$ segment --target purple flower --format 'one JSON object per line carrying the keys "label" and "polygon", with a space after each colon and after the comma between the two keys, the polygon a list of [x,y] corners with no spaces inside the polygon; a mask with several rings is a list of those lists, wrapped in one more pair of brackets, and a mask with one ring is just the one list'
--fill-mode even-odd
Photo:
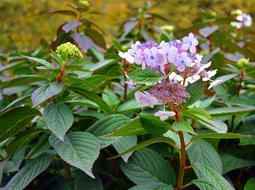
{"label": "purple flower", "polygon": [[183,38],[183,42],[182,47],[184,50],[188,50],[189,49],[191,53],[194,53],[192,54],[196,53],[196,46],[198,45],[198,41],[196,37],[195,37],[193,33],[190,33],[189,35]]}
{"label": "purple flower", "polygon": [[176,69],[180,72],[183,72],[187,66],[188,67],[189,67],[193,65],[192,59],[189,56],[186,52],[183,52],[183,54],[182,52],[173,64],[178,68]]}
{"label": "purple flower", "polygon": [[176,115],[176,113],[171,111],[159,111],[155,113],[154,116],[159,117],[160,117],[161,120],[164,121],[168,119],[168,118]]}
{"label": "purple flower", "polygon": [[135,94],[135,98],[138,103],[139,103],[142,108],[145,107],[149,106],[149,107],[153,108],[155,104],[159,103],[158,102],[156,98],[148,93],[145,94],[141,92],[136,92]]}

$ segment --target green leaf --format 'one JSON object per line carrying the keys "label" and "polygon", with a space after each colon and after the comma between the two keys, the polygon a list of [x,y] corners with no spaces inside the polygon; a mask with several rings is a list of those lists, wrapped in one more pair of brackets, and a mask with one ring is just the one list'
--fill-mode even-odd
{"label": "green leaf", "polygon": [[[199,140],[191,144],[187,151],[189,159],[191,163],[201,163],[212,168],[214,168],[214,170],[221,174],[222,172],[222,163],[221,159],[219,155],[212,145],[207,142],[203,140]],[[195,172],[197,173],[196,169]]]}
{"label": "green leaf", "polygon": [[49,69],[54,70],[55,69],[53,65],[54,64],[52,64],[48,62],[43,59],[38,58],[34,57],[26,56],[21,56],[23,57],[30,60],[40,64],[47,67]]}
{"label": "green leaf", "polygon": [[[175,132],[171,130],[170,130],[166,132],[163,136],[168,138],[174,141],[176,145],[176,146],[180,148],[181,146],[180,139],[179,135]],[[191,136],[190,134],[184,132],[184,138],[185,144],[186,144],[190,142]]]}
{"label": "green leaf", "polygon": [[85,132],[73,132],[66,135],[64,141],[65,142],[61,141],[53,135],[50,136],[49,141],[51,145],[62,159],[69,164],[80,169],[93,178],[94,178],[94,176],[92,172],[92,167],[95,161],[99,155],[100,148],[100,144],[96,137],[89,133]]}
{"label": "green leaf", "polygon": [[180,131],[192,133],[194,134],[195,133],[191,125],[186,121],[181,121],[179,122],[175,122],[172,126],[172,128],[178,131]]}
{"label": "green leaf", "polygon": [[222,84],[235,77],[239,75],[237,74],[229,74],[227,75],[221,76],[215,79],[214,81],[216,82],[216,81],[218,82],[214,85],[212,86],[214,87],[218,86]]}
{"label": "green leaf", "polygon": [[[198,123],[199,123],[207,128],[208,128],[218,133],[226,133],[228,129],[227,125],[223,122],[219,120],[212,120],[211,121],[210,116],[207,112],[202,111],[204,109],[193,108],[191,109],[189,109],[183,112],[184,115],[194,120],[198,121]],[[201,111],[199,114],[198,110],[200,110]]]}
{"label": "green leaf", "polygon": [[31,95],[29,94],[22,96],[14,100],[9,104],[1,110],[0,110],[2,113],[8,110],[18,104],[23,102],[24,101],[28,99],[30,99]]}
{"label": "green leaf", "polygon": [[9,160],[7,162],[4,166],[4,173],[7,173],[16,172],[20,170],[21,163],[22,163],[25,156],[26,151],[24,147],[23,149],[18,150],[13,157]]}
{"label": "green leaf", "polygon": [[240,134],[236,133],[204,133],[206,134],[201,133],[201,134],[196,135],[192,137],[191,142],[198,141],[196,140],[203,139],[238,139],[247,137],[247,135]]}
{"label": "green leaf", "polygon": [[[122,154],[124,152],[137,144],[137,137],[135,136],[125,136],[118,139],[118,140],[113,143],[113,147],[116,149],[119,154]],[[128,154],[126,154],[121,156],[124,161],[127,162],[128,162],[129,157],[131,156],[132,152]]]}
{"label": "green leaf", "polygon": [[43,131],[42,129],[34,128],[27,131],[28,132],[21,133],[10,143],[6,150],[7,150],[9,156],[11,156],[13,155],[22,148],[31,142],[34,138],[38,136],[38,134],[42,132]]}
{"label": "green leaf", "polygon": [[72,125],[74,121],[74,119],[72,111],[63,103],[51,103],[53,104],[48,104],[45,108],[43,114],[44,121],[46,122],[47,126],[48,129],[61,140],[63,141],[64,139],[65,134]]}
{"label": "green leaf", "polygon": [[172,139],[165,137],[155,137],[150,139],[149,139],[141,142],[129,149],[118,155],[111,158],[112,159],[117,158],[124,155],[129,153],[132,152],[139,150],[153,144],[158,143],[165,143],[176,148],[175,143]]}
{"label": "green leaf", "polygon": [[230,183],[216,171],[210,167],[205,165],[206,164],[198,163],[193,163],[193,168],[199,172],[197,172],[199,179],[203,179],[207,180],[218,190],[234,190],[234,189]]}
{"label": "green leaf", "polygon": [[25,188],[29,183],[41,173],[49,166],[52,161],[52,159],[50,156],[46,155],[43,155],[33,160],[28,161],[22,169],[9,181],[5,188],[5,189],[12,190],[21,190]]}
{"label": "green leaf", "polygon": [[52,97],[58,94],[62,91],[63,87],[63,84],[55,83],[57,82],[51,82],[53,83],[49,83],[43,86],[42,86],[34,91],[31,96],[33,104],[33,107],[35,107]]}
{"label": "green leaf", "polygon": [[149,182],[146,183],[137,185],[129,189],[130,190],[173,190],[173,189],[172,185],[165,184],[161,183]]}
{"label": "green leaf", "polygon": [[194,103],[198,100],[202,98],[204,90],[204,82],[201,80],[198,81],[194,83],[189,85],[186,90],[190,95],[190,97],[187,101],[187,105],[190,105]]}
{"label": "green leaf", "polygon": [[229,172],[230,171],[241,168],[253,166],[255,165],[255,161],[253,160],[246,160],[237,158],[229,154],[224,154],[221,156],[223,163],[223,174],[225,174]]}
{"label": "green leaf", "polygon": [[97,177],[94,179],[91,178],[87,176],[82,173],[76,177],[75,180],[75,189],[73,190],[84,190],[85,186],[86,188],[86,190],[103,190],[103,186],[102,181],[99,177]]}
{"label": "green leaf", "polygon": [[123,115],[115,114],[116,115],[111,115],[104,118],[100,120],[95,123],[89,128],[88,127],[87,132],[89,132],[96,136],[99,140],[102,148],[106,147],[115,142],[115,141],[120,138],[118,137],[109,136],[115,131],[122,127],[126,125],[130,120],[129,118]]}
{"label": "green leaf", "polygon": [[13,136],[17,134],[22,127],[24,127],[29,124],[32,119],[36,116],[41,115],[41,114],[38,110],[27,107],[19,107],[21,108],[16,108],[5,113],[0,116],[1,125],[0,128],[0,142],[9,137],[9,136]]}
{"label": "green leaf", "polygon": [[118,96],[115,94],[113,90],[106,88],[103,93],[102,96],[103,99],[107,104],[108,105],[111,107],[112,107],[116,106],[119,102]]}
{"label": "green leaf", "polygon": [[244,190],[253,190],[255,186],[255,177],[253,177],[249,179],[245,185]]}
{"label": "green leaf", "polygon": [[99,107],[96,103],[90,100],[86,99],[76,99],[74,100],[69,100],[64,102],[67,104],[69,104],[73,106],[80,106],[92,108],[98,109]]}
{"label": "green leaf", "polygon": [[70,87],[70,89],[78,94],[79,94],[91,100],[92,101],[93,101],[98,104],[99,107],[100,105],[100,109],[105,112],[108,113],[112,113],[112,109],[102,100],[102,98],[91,92],[81,88],[75,87]]}
{"label": "green leaf", "polygon": [[210,181],[209,181],[205,179],[194,179],[196,180],[192,180],[192,183],[197,186],[200,190],[217,190]]}
{"label": "green leaf", "polygon": [[117,113],[125,113],[137,110],[140,110],[141,108],[141,107],[138,102],[134,99],[130,99],[132,100],[129,100],[120,105],[116,110]]}
{"label": "green leaf", "polygon": [[132,120],[128,123],[119,129],[115,131],[112,135],[113,136],[127,136],[138,135],[142,135],[147,134],[147,133],[143,127],[140,121],[140,118],[136,118]]}
{"label": "green leaf", "polygon": [[209,114],[215,117],[221,116],[225,116],[229,115],[238,114],[250,112],[254,112],[255,111],[255,107],[225,107],[223,108],[216,108],[209,110]]}
{"label": "green leaf", "polygon": [[195,102],[192,106],[196,108],[200,108],[204,109],[211,105],[215,99],[216,97],[217,96],[213,96],[208,98],[207,98],[203,100],[199,100]]}
{"label": "green leaf", "polygon": [[147,69],[144,70],[138,69],[128,74],[128,77],[133,81],[138,84],[154,84],[158,82],[158,81],[162,79],[162,76],[158,73],[154,71]]}
{"label": "green leaf", "polygon": [[26,85],[32,83],[34,83],[40,81],[48,81],[47,78],[42,77],[33,75],[27,75],[29,76],[24,76],[16,78],[12,80],[4,82],[0,84],[0,89],[5,88],[6,88],[22,85]]}
{"label": "green leaf", "polygon": [[170,125],[166,122],[162,121],[157,117],[149,115],[140,115],[140,120],[143,127],[148,133],[155,134],[162,134],[166,132],[168,130],[169,130]]}
{"label": "green leaf", "polygon": [[168,161],[163,159],[159,154],[154,151],[146,148],[141,150],[134,153],[129,160],[128,163],[123,163],[120,165],[122,170],[127,177],[136,184],[141,185],[147,183],[153,183],[151,182],[162,184],[168,184],[175,185],[175,174]]}

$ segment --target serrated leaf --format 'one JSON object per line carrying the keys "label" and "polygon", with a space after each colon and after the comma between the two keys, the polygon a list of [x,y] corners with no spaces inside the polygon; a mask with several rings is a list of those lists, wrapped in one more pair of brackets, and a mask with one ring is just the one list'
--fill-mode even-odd
{"label": "serrated leaf", "polygon": [[196,82],[192,84],[191,84],[187,87],[186,91],[189,93],[190,97],[187,101],[187,105],[190,105],[196,102],[197,100],[201,99],[202,95],[203,97],[204,88],[204,84],[202,80],[200,80]]}
{"label": "serrated leaf", "polygon": [[149,139],[141,142],[129,149],[118,155],[111,158],[112,159],[117,158],[126,154],[142,149],[150,145],[157,143],[165,143],[175,148],[176,148],[175,143],[172,139],[165,137],[156,137]]}
{"label": "serrated leaf", "polygon": [[41,114],[38,110],[27,107],[19,107],[21,108],[16,108],[5,113],[0,116],[1,125],[0,128],[0,142],[10,136],[12,136],[16,135],[22,127],[24,127],[29,124],[32,119],[36,116],[41,115]]}
{"label": "serrated leaf", "polygon": [[216,117],[221,116],[225,116],[229,115],[238,114],[250,112],[254,112],[255,111],[255,107],[225,107],[223,108],[216,108],[209,110],[209,114]]}
{"label": "serrated leaf", "polygon": [[111,107],[113,107],[119,103],[119,101],[118,97],[114,92],[113,90],[106,88],[103,92],[102,97],[103,99],[107,104],[108,105]]}
{"label": "serrated leaf", "polygon": [[247,137],[247,135],[240,134],[236,133],[203,133],[196,135],[192,137],[191,142],[198,141],[196,140],[203,139],[238,139]]}
{"label": "serrated leaf", "polygon": [[178,131],[193,133],[193,134],[195,133],[191,125],[186,121],[182,121],[178,122],[175,122],[172,126],[172,128]]}
{"label": "serrated leaf", "polygon": [[63,84],[59,84],[55,82],[51,82],[53,83],[49,83],[43,86],[42,86],[34,91],[31,96],[33,104],[33,107],[35,107],[52,97],[58,94],[62,91],[63,87]]}
{"label": "serrated leaf", "polygon": [[67,134],[65,137],[64,142],[60,140],[56,137],[53,135],[50,136],[49,141],[51,145],[62,159],[69,164],[80,169],[93,178],[94,178],[94,176],[92,172],[92,167],[95,161],[99,155],[100,148],[100,144],[96,137],[89,133],[85,132],[74,132]]}
{"label": "serrated leaf", "polygon": [[26,85],[32,83],[34,83],[40,81],[48,81],[47,78],[42,77],[34,75],[30,75],[26,76],[23,76],[13,79],[9,81],[6,81],[0,84],[0,89],[5,88],[6,88],[22,85]]}
{"label": "serrated leaf", "polygon": [[[118,140],[113,143],[113,147],[116,149],[119,154],[122,154],[124,152],[137,144],[137,137],[135,136],[125,136],[118,139]],[[128,162],[129,157],[132,155],[132,152],[129,153],[121,156],[124,161],[127,162]]]}
{"label": "serrated leaf", "polygon": [[138,69],[128,74],[128,77],[133,81],[138,84],[154,84],[158,82],[158,81],[162,79],[162,76],[158,73],[154,71],[147,69],[144,70]]}
{"label": "serrated leaf", "polygon": [[[220,157],[216,150],[214,149],[212,145],[207,142],[203,140],[200,140],[195,142],[190,145],[187,151],[189,159],[191,163],[201,163],[206,165],[212,168],[214,168],[214,170],[221,174],[222,172],[222,162]],[[197,172],[196,169],[195,172]]]}
{"label": "serrated leaf", "polygon": [[140,121],[140,118],[136,118],[132,120],[128,123],[119,129],[115,131],[112,135],[113,136],[127,136],[138,135],[142,135],[147,134],[147,133],[143,127]]}
{"label": "serrated leaf", "polygon": [[129,100],[120,105],[116,110],[117,113],[126,113],[128,112],[137,110],[141,109],[141,107],[139,103],[134,99],[130,99],[132,100]]}
{"label": "serrated leaf", "polygon": [[162,121],[157,117],[150,115],[140,115],[140,120],[143,127],[148,133],[155,134],[162,134],[169,130],[170,125],[166,122]]}
{"label": "serrated leaf", "polygon": [[154,151],[146,148],[141,150],[134,153],[130,158],[128,163],[123,163],[122,161],[121,168],[122,170],[129,179],[138,185],[153,182],[162,184],[163,183],[171,185],[175,185],[175,174],[168,161],[164,160],[159,154]]}
{"label": "serrated leaf", "polygon": [[198,171],[197,173],[199,178],[201,179],[205,179],[209,181],[217,190],[234,190],[234,189],[230,183],[223,177],[220,174],[210,167],[205,165],[205,164],[198,163],[194,163],[194,168]]}
{"label": "serrated leaf", "polygon": [[253,160],[246,160],[238,158],[235,157],[229,154],[224,154],[221,156],[223,163],[223,174],[225,174],[229,172],[230,171],[241,168],[253,166],[255,165],[255,161]]}
{"label": "serrated leaf", "polygon": [[205,179],[194,179],[196,180],[192,180],[192,183],[197,186],[200,190],[217,190],[210,181],[209,181]]}
{"label": "serrated leaf", "polygon": [[96,136],[99,140],[101,145],[101,148],[107,147],[108,146],[117,140],[120,137],[116,137],[110,136],[110,135],[120,128],[127,124],[130,120],[130,119],[123,115],[115,114],[116,115],[111,115],[104,118],[100,120],[95,123],[89,128],[88,127],[87,132],[89,132]]}
{"label": "serrated leaf", "polygon": [[65,134],[72,125],[74,120],[73,114],[71,110],[63,103],[51,103],[53,104],[48,104],[45,108],[43,114],[44,121],[46,122],[47,126],[48,129],[61,140],[63,141],[64,139]]}
{"label": "serrated leaf", "polygon": [[4,189],[13,190],[21,190],[25,188],[29,183],[41,173],[48,167],[52,160],[53,159],[49,156],[47,155],[43,155],[33,160],[27,162],[25,166],[10,180]]}

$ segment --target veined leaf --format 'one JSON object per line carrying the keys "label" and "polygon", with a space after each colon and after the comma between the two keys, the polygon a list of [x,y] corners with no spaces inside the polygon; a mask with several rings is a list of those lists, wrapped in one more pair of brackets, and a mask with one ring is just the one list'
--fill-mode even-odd
{"label": "veined leaf", "polygon": [[249,179],[245,185],[244,190],[253,190],[255,185],[255,177],[253,177]]}
{"label": "veined leaf", "polygon": [[129,189],[130,190],[173,190],[173,189],[172,185],[162,183],[148,182],[146,183],[137,185]]}
{"label": "veined leaf", "polygon": [[162,134],[166,132],[168,130],[169,130],[170,125],[166,122],[162,121],[157,117],[150,115],[140,115],[140,120],[143,127],[148,133],[155,134]]}
{"label": "veined leaf", "polygon": [[198,141],[196,140],[203,139],[238,139],[247,137],[247,135],[240,134],[236,133],[203,133],[196,135],[192,137],[191,142]]}
{"label": "veined leaf", "polygon": [[129,100],[120,105],[116,110],[117,113],[126,113],[128,112],[137,110],[141,109],[141,107],[138,102],[134,99],[130,99],[132,100]]}
{"label": "veined leaf", "polygon": [[138,69],[128,74],[128,77],[133,81],[138,84],[154,84],[158,82],[158,81],[162,79],[162,76],[158,73],[154,71],[147,69],[144,70]]}
{"label": "veined leaf", "polygon": [[25,188],[29,183],[41,173],[48,167],[52,160],[53,159],[49,156],[47,155],[43,155],[33,160],[27,162],[25,166],[10,180],[4,189],[13,190],[21,190]]}
{"label": "veined leaf", "polygon": [[43,86],[42,86],[34,91],[31,96],[33,104],[33,107],[35,107],[42,103],[48,99],[58,94],[62,91],[63,85],[64,84],[59,84],[55,82],[51,82],[53,83],[49,83]]}
{"label": "veined leaf", "polygon": [[175,122],[172,126],[173,129],[180,131],[192,133],[194,134],[195,133],[191,125],[186,121],[182,121],[178,122]]}
{"label": "veined leaf", "polygon": [[93,179],[87,176],[82,173],[83,174],[78,175],[75,179],[75,186],[74,190],[84,190],[85,187],[86,189],[87,190],[103,190],[103,186],[102,181],[99,176],[98,178],[97,175],[95,179]]}
{"label": "veined leaf", "polygon": [[94,176],[92,172],[92,167],[95,161],[99,155],[100,148],[100,144],[96,137],[89,133],[85,132],[72,132],[65,136],[65,137],[64,141],[62,141],[57,138],[53,135],[50,136],[49,141],[52,147],[55,149],[58,154],[63,160],[71,165],[76,167],[80,169],[93,178],[94,178]]}
{"label": "veined leaf", "polygon": [[238,114],[250,112],[254,112],[255,111],[255,107],[226,107],[222,108],[216,108],[209,110],[209,114],[216,117],[225,116],[229,115]]}
{"label": "veined leaf", "polygon": [[48,68],[54,70],[55,69],[53,65],[54,64],[52,64],[48,62],[43,59],[37,58],[37,57],[23,56],[23,57],[35,62],[47,67]]}
{"label": "veined leaf", "polygon": [[217,190],[216,187],[214,187],[212,183],[206,179],[194,179],[196,180],[192,180],[192,183],[198,187],[199,189],[204,190]]}
{"label": "veined leaf", "polygon": [[47,105],[44,110],[43,117],[47,125],[47,128],[55,135],[61,140],[63,141],[64,139],[65,134],[72,125],[74,120],[73,114],[71,110],[63,103],[54,103]]}

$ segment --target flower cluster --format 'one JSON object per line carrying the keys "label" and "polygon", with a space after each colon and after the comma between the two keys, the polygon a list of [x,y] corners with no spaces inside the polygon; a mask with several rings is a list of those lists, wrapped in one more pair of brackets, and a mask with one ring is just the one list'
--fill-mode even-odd
{"label": "flower cluster", "polygon": [[[171,42],[165,42],[163,41],[159,44],[154,42],[150,42],[140,43],[139,41],[134,44],[132,44],[130,49],[126,52],[119,52],[119,56],[123,58],[127,63],[132,64],[137,64],[142,66],[142,69],[148,68],[158,72],[162,74],[167,75],[170,73],[178,77],[171,76],[171,80],[177,80],[174,82],[180,82],[185,80],[187,86],[187,82],[192,83],[202,78],[205,82],[206,81],[216,74],[216,70],[212,71],[205,71],[210,65],[210,63],[206,64],[201,64],[202,56],[196,53],[198,44],[198,41],[192,32],[188,35],[181,40],[175,40]],[[170,72],[170,68],[172,69]]]}
{"label": "flower cluster", "polygon": [[83,56],[79,49],[73,44],[69,42],[62,44],[61,45],[57,47],[56,53],[60,54],[60,55],[73,57],[82,58]]}
{"label": "flower cluster", "polygon": [[[135,97],[138,103],[143,107],[153,107],[157,104],[166,105],[169,103],[179,105],[185,102],[189,98],[189,94],[185,91],[185,87],[190,83],[193,83],[200,79],[207,81],[216,74],[216,70],[210,71],[205,70],[211,66],[211,62],[205,64],[201,63],[202,59],[201,55],[197,53],[198,40],[192,32],[181,40],[176,40],[169,42],[162,41],[161,43],[150,42],[140,43],[139,41],[131,45],[131,48],[126,51],[128,52],[119,52],[119,56],[125,59],[125,63],[142,65],[142,69],[148,68],[155,71],[165,76],[165,80],[159,82],[144,93],[140,92],[135,92]],[[162,120],[166,120],[170,116],[172,116],[176,113],[167,111],[159,111],[154,114]]]}
{"label": "flower cluster", "polygon": [[244,13],[240,10],[236,10],[236,11],[232,13],[236,15],[237,15],[236,18],[237,22],[231,22],[231,26],[236,27],[238,29],[242,28],[243,26],[248,27],[252,26],[252,19],[251,15],[250,15],[246,13]]}

